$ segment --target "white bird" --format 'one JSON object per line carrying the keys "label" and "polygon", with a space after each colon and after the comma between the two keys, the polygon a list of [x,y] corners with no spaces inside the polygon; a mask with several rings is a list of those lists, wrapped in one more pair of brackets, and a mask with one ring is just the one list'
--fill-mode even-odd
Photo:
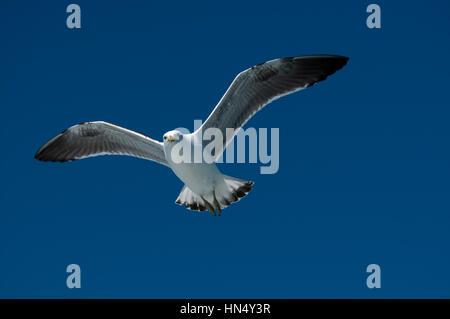
{"label": "white bird", "polygon": [[[162,143],[139,133],[102,121],[82,123],[71,127],[44,144],[36,153],[35,158],[42,161],[65,162],[100,155],[129,155],[154,161],[169,167],[185,184],[175,203],[186,206],[189,210],[209,211],[212,215],[221,214],[221,210],[245,196],[252,188],[253,182],[239,179],[221,174],[215,163],[196,163],[192,161],[180,162],[174,159],[172,153],[173,147],[182,141],[204,148],[205,144],[200,134],[209,128],[219,129],[223,137],[223,150],[234,136],[226,133],[226,128],[232,128],[235,133],[260,109],[275,99],[305,88],[325,79],[347,64],[348,58],[334,55],[314,55],[276,59],[254,66],[240,73],[234,80],[211,114],[198,130],[190,134],[184,134],[179,131],[170,131],[164,134]],[[213,158],[220,157],[219,151]]]}

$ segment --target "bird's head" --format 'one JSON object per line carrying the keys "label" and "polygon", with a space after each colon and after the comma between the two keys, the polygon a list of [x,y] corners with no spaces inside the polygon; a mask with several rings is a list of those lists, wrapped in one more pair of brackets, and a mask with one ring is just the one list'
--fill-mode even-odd
{"label": "bird's head", "polygon": [[163,141],[165,145],[175,144],[182,140],[183,139],[183,135],[180,131],[176,130],[173,130],[168,132],[163,135]]}

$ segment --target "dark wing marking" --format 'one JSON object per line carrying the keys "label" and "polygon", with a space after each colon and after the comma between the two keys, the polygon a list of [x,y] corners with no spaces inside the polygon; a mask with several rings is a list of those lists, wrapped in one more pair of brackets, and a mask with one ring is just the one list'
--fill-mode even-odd
{"label": "dark wing marking", "polygon": [[35,155],[35,158],[42,161],[57,161],[62,162],[75,160],[100,155],[126,155],[133,156],[155,161],[164,165],[168,165],[164,153],[163,144],[144,135],[112,124],[99,121],[101,122],[90,122],[76,125],[71,127],[55,137],[42,146]]}

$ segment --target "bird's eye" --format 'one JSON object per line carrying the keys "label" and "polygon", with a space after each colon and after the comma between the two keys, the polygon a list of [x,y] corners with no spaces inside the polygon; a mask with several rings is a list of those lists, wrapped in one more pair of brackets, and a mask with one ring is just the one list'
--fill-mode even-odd
{"label": "bird's eye", "polygon": [[163,139],[166,140],[167,140],[167,136],[164,136]]}

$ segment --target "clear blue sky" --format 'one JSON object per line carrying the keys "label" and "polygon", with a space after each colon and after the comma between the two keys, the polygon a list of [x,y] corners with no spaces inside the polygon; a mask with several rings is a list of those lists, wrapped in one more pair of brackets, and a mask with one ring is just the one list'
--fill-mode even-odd
{"label": "clear blue sky", "polygon": [[[0,207],[0,297],[117,298],[333,298],[450,297],[449,256],[450,226],[449,65],[449,3],[444,1],[209,1],[205,2],[81,1],[82,29],[69,31],[65,25],[67,1],[2,1],[0,5],[0,104],[1,108]],[[188,211],[173,203],[183,185],[167,168],[148,161],[126,157],[101,157],[65,164],[41,163],[32,158],[43,143],[70,125],[85,121],[104,120],[160,138],[164,132],[180,126],[192,129],[194,119],[205,119],[237,73],[250,66],[278,57],[320,53],[350,56],[349,64],[328,80],[302,92],[278,100],[256,115],[247,125],[280,128],[280,171],[275,175],[259,175],[259,164],[223,164],[219,167],[226,174],[255,181],[254,190],[242,201],[225,210],[220,218]],[[382,11],[382,30],[370,30],[365,26],[367,4],[378,3]],[[66,289],[66,265],[74,263],[82,266],[82,289]],[[367,264],[381,265],[382,289],[370,290],[365,286]]]}

